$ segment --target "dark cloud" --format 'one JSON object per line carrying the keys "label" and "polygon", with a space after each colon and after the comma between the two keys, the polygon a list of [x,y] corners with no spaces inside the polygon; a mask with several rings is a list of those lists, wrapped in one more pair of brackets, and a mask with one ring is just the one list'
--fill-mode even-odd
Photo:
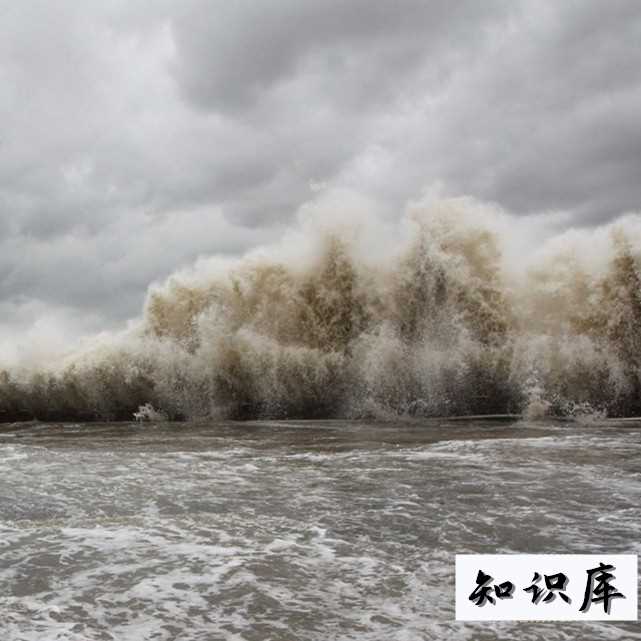
{"label": "dark cloud", "polygon": [[278,234],[300,207],[320,190],[354,190],[374,199],[382,211],[393,212],[431,184],[440,183],[447,193],[494,201],[520,215],[561,210],[576,224],[595,224],[640,207],[641,187],[638,178],[641,131],[637,125],[641,103],[641,8],[635,0],[547,2],[477,2],[352,0],[348,2],[162,0],[62,2],[0,2],[0,300],[7,319],[19,318],[1,337],[36,320],[48,308],[60,320],[75,318],[74,329],[118,322],[139,310],[148,283],[208,252],[239,252]]}
{"label": "dark cloud", "polygon": [[[401,81],[431,57],[439,57],[434,66],[441,73],[457,55],[469,53],[469,47],[484,35],[484,29],[492,18],[503,19],[508,3],[494,1],[489,3],[411,0],[395,3],[379,0],[328,1],[321,3],[286,0],[276,3],[262,3],[249,0],[218,4],[214,9],[208,0],[192,0],[182,4],[180,14],[172,23],[178,50],[173,67],[177,80],[190,100],[206,109],[238,110],[262,101],[271,90],[287,84],[297,75],[316,76],[317,88],[344,89],[331,93],[331,103],[338,104],[346,100],[353,107],[369,102],[379,103],[382,94],[389,99],[396,98]],[[294,100],[305,102],[314,96],[291,96]]]}
{"label": "dark cloud", "polygon": [[[478,105],[475,111],[477,125],[470,129],[480,153],[474,166],[466,166],[454,157],[449,161],[452,180],[457,187],[472,191],[478,196],[492,199],[519,213],[533,213],[547,209],[560,209],[578,213],[576,222],[580,224],[607,220],[623,211],[640,208],[640,193],[631,179],[632,159],[640,151],[641,139],[636,122],[641,100],[641,52],[630,45],[641,38],[641,13],[633,2],[615,2],[610,5],[569,3],[530,14],[524,11],[518,29],[508,41],[511,56],[502,56],[508,47],[502,47],[488,59],[485,69],[475,75]],[[493,170],[479,181],[476,166],[489,166]],[[462,110],[460,117],[469,118],[469,110]],[[469,94],[469,87],[462,86],[463,94]]]}

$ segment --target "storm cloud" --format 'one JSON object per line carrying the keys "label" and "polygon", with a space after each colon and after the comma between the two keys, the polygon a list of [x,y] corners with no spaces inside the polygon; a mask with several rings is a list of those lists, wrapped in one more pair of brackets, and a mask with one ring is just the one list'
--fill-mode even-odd
{"label": "storm cloud", "polygon": [[303,204],[335,189],[363,193],[391,215],[434,184],[443,192],[493,202],[519,216],[561,212],[569,225],[594,225],[640,209],[641,103],[641,5],[633,0],[602,2],[477,2],[353,0],[349,2],[162,0],[25,1],[0,4],[0,357],[20,354],[17,346],[45,322],[59,339],[118,326],[139,312],[148,284],[205,254],[236,254],[280,235]]}

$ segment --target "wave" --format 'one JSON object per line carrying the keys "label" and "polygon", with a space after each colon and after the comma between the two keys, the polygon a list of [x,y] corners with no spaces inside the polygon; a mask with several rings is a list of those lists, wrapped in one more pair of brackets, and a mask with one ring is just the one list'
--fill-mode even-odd
{"label": "wave", "polygon": [[464,198],[411,206],[399,224],[361,216],[335,216],[330,223],[315,211],[277,245],[257,250],[237,260],[206,259],[149,290],[142,318],[130,330],[68,356],[59,366],[0,372],[0,417],[51,420],[131,419],[141,405],[171,419],[228,418],[439,416],[468,414],[527,413],[531,415],[573,415],[597,412],[614,417],[641,414],[641,218],[632,215],[604,228],[551,235],[551,231]]}

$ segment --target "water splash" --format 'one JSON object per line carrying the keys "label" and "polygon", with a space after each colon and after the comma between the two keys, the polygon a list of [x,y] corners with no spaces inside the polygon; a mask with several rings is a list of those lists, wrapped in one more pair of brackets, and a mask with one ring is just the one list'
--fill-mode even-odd
{"label": "water splash", "polygon": [[633,215],[601,230],[566,232],[537,245],[531,257],[519,252],[529,232],[526,223],[463,198],[411,207],[399,226],[360,218],[355,224],[308,221],[277,246],[256,251],[234,262],[211,259],[150,289],[140,324],[117,337],[71,355],[57,368],[41,368],[28,374],[4,371],[0,377],[0,406],[6,418],[75,419],[130,419],[138,408],[148,403],[170,418],[223,417],[337,417],[516,413],[584,416],[593,412],[618,416],[641,414],[641,221]]}

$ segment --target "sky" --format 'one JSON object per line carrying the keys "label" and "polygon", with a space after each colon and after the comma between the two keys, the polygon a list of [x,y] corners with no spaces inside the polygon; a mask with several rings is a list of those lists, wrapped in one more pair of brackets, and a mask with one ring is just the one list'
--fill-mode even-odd
{"label": "sky", "polygon": [[149,284],[206,255],[235,255],[281,236],[303,205],[329,193],[361,193],[392,216],[429,189],[492,203],[519,217],[556,213],[570,226],[593,226],[641,209],[641,3],[635,0],[584,1],[350,0],[57,0],[0,0],[0,359],[19,359],[38,341],[69,342],[82,335],[120,326],[140,313]]}

